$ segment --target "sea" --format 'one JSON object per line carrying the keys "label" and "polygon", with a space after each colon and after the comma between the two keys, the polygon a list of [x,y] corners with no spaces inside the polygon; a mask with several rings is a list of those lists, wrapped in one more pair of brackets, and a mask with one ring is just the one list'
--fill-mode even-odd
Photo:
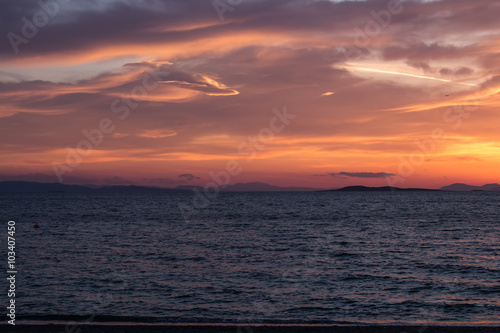
{"label": "sea", "polygon": [[[219,193],[187,216],[181,212],[178,205],[193,205],[194,193],[79,194],[59,193],[0,195],[0,208],[3,233],[0,250],[4,268],[7,268],[7,221],[15,220],[16,286],[16,320],[23,322],[70,322],[198,323],[277,324],[495,325],[500,325],[500,193],[486,192],[334,192],[281,192]],[[8,288],[5,272],[0,285],[5,301]]]}

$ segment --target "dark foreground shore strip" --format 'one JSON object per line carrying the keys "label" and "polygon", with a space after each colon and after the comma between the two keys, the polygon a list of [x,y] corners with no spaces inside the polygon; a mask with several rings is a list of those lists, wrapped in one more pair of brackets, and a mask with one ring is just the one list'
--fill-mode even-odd
{"label": "dark foreground shore strip", "polygon": [[269,333],[300,333],[298,332],[311,333],[439,333],[481,333],[500,332],[500,327],[470,327],[448,326],[336,326],[271,326],[261,325],[255,326],[251,325],[247,326],[226,325],[222,326],[212,325],[131,325],[80,325],[68,327],[67,325],[16,325],[15,327],[10,325],[0,325],[0,332],[46,333],[158,333]]}

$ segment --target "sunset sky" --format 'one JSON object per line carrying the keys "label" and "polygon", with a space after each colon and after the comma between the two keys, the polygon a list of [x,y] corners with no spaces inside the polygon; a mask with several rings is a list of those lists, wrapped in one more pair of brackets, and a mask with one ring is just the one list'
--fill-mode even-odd
{"label": "sunset sky", "polygon": [[0,180],[19,180],[81,184],[132,184],[153,186],[202,185],[210,181],[210,173],[225,172],[228,163],[241,171],[230,178],[230,183],[259,181],[282,186],[305,186],[327,188],[356,185],[436,188],[458,182],[476,185],[500,182],[500,1],[491,0],[457,0],[413,1],[379,0],[357,1],[281,0],[136,0],[44,0],[40,1],[9,0],[0,2],[0,135],[1,139]]}

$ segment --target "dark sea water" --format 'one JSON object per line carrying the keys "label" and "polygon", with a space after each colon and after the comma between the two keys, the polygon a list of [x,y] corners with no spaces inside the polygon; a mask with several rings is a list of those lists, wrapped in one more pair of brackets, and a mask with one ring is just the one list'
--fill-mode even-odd
{"label": "dark sea water", "polygon": [[[321,323],[353,323],[492,325],[500,322],[500,193],[455,193],[413,192],[403,193],[320,192],[316,193],[223,193],[189,220],[183,220],[178,208],[179,203],[191,202],[192,194],[38,194],[0,195],[0,204],[5,234],[8,220],[16,220],[16,247],[18,267],[16,300],[18,317],[33,320],[66,320],[160,322]],[[6,237],[2,237],[1,258],[6,265]],[[2,277],[2,294],[9,288]],[[32,228],[36,222],[41,229]]]}

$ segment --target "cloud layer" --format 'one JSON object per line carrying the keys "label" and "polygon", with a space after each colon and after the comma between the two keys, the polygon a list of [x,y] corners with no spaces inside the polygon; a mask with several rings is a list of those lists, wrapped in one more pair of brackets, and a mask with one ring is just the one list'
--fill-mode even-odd
{"label": "cloud layer", "polygon": [[[46,0],[44,9],[36,1],[1,2],[0,83],[0,152],[3,156],[0,167],[2,178],[56,179],[52,163],[67,165],[68,152],[90,139],[84,134],[100,129],[101,120],[109,119],[111,128],[81,161],[64,174],[67,182],[119,182],[167,186],[186,179],[201,185],[210,180],[209,173],[224,170],[228,161],[237,160],[244,170],[235,182],[265,181],[279,185],[331,187],[362,181],[368,185],[385,184],[390,175],[401,175],[404,162],[415,168],[403,185],[439,186],[454,180],[465,182],[493,182],[500,162],[498,124],[500,57],[498,38],[500,5],[490,0],[391,1],[247,0],[223,13],[223,21],[211,1],[132,1],[120,0],[71,2]],[[269,128],[274,108],[281,109],[285,106],[296,117],[270,139],[258,139],[262,129]],[[332,170],[342,170],[326,184],[313,174],[326,174]],[[432,132],[439,128],[447,140],[435,141]],[[190,179],[177,178],[184,174],[198,175]]]}

